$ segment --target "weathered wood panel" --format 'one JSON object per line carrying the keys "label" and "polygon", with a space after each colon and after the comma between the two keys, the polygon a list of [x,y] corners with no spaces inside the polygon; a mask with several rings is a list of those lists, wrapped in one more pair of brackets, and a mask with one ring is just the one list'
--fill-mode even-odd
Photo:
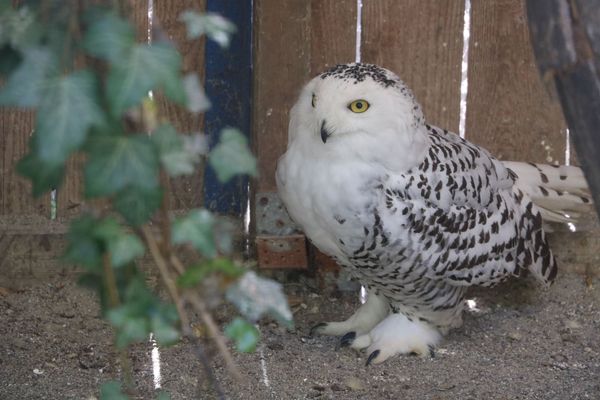
{"label": "weathered wood panel", "polygon": [[33,112],[7,108],[0,108],[0,217],[4,215],[50,215],[50,200],[49,195],[44,195],[37,199],[33,199],[30,184],[26,179],[18,175],[15,170],[17,162],[28,152],[28,142],[34,126],[34,116]]}
{"label": "weathered wood panel", "polygon": [[519,0],[500,0],[492,1],[474,0],[472,6],[472,18],[471,41],[469,60],[469,91],[467,105],[466,137],[486,148],[493,154],[502,159],[522,160],[551,163],[564,163],[565,138],[564,133],[565,125],[563,116],[558,102],[552,98],[540,79],[535,63],[529,37],[526,15],[523,2]]}
{"label": "weathered wood panel", "polygon": [[[108,201],[96,199],[92,200],[85,200],[84,195],[83,169],[85,162],[85,157],[81,154],[77,154],[68,159],[66,175],[63,184],[58,191],[57,196],[57,218],[66,218],[75,217],[88,207],[92,207],[100,209],[104,209],[109,207]],[[146,42],[148,38],[148,29],[149,25],[148,12],[148,0],[127,3],[123,5],[127,10],[127,12],[136,28],[137,41]],[[86,63],[90,63],[97,62],[90,59],[81,60],[82,67]]]}
{"label": "weathered wood panel", "polygon": [[[154,26],[159,27],[167,34],[169,39],[175,43],[183,57],[183,70],[187,73],[198,73],[201,82],[204,82],[204,39],[188,40],[184,23],[178,19],[183,11],[192,9],[196,11],[203,11],[205,7],[205,0],[177,0],[175,1],[159,1],[154,3]],[[193,175],[171,179],[170,206],[171,210],[192,208],[202,206],[203,194],[203,180],[204,174],[203,169],[199,168]],[[202,132],[204,123],[203,116],[192,114],[184,108],[166,100],[163,96],[157,96],[157,101],[160,118],[170,121],[176,128],[180,132],[188,134]]]}
{"label": "weathered wood panel", "polygon": [[352,0],[335,1],[330,0],[296,1],[256,0],[255,5],[255,66],[254,89],[254,138],[255,150],[258,155],[260,177],[257,184],[257,192],[276,191],[274,175],[277,160],[285,151],[287,142],[288,112],[295,101],[301,88],[310,78],[329,66],[354,60],[356,2]]}
{"label": "weathered wood panel", "polygon": [[0,234],[0,286],[16,289],[20,289],[32,284],[47,281],[50,277],[65,273],[69,274],[74,271],[73,267],[66,264],[60,259],[60,255],[64,253],[67,243],[65,236],[52,234],[46,235],[6,235]]}
{"label": "weathered wood panel", "polygon": [[309,78],[310,66],[310,2],[301,1],[255,0],[255,25],[254,30],[255,44],[254,75],[254,148],[258,158],[258,167],[260,175],[256,187],[258,192],[276,190],[274,175],[277,160],[285,150],[287,139],[287,128],[288,112],[304,82]]}
{"label": "weathered wood panel", "polygon": [[413,91],[422,106],[427,122],[458,133],[460,94],[461,66],[463,39],[463,26],[464,1],[450,0],[370,0],[363,2],[363,34],[362,57],[363,61],[380,65],[397,73]]}
{"label": "weathered wood panel", "polygon": [[355,54],[356,4],[356,0],[312,0],[311,5],[311,72],[310,77],[315,76],[326,69],[335,65],[355,61]]}

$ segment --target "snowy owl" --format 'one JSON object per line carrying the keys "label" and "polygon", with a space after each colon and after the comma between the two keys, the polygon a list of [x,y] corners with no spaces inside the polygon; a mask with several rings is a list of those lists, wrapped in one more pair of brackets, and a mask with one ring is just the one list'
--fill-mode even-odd
{"label": "snowy owl", "polygon": [[335,66],[314,78],[305,86],[291,111],[287,152],[279,159],[276,176],[279,194],[290,215],[316,247],[334,258],[352,277],[368,289],[368,299],[347,321],[322,323],[313,328],[313,333],[342,336],[340,345],[367,350],[367,364],[379,363],[396,354],[430,354],[447,330],[461,326],[466,290],[470,285],[491,286],[512,276],[521,276],[528,271],[543,284],[549,285],[556,276],[557,267],[542,226],[542,217],[555,221],[564,221],[590,205],[584,178],[579,168],[499,161],[483,149],[450,132],[427,124],[419,105],[408,88],[393,72],[374,65],[354,63]]}

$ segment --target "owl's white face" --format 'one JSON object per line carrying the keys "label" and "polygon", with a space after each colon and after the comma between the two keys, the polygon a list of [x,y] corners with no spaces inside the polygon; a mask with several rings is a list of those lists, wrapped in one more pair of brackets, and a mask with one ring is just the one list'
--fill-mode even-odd
{"label": "owl's white face", "polygon": [[[362,158],[400,159],[408,162],[401,162],[402,166],[416,161],[408,153],[427,146],[423,118],[420,107],[410,91],[398,77],[388,70],[370,64],[346,64],[336,66],[311,80],[304,88],[291,113],[289,138],[290,144],[297,139],[310,144],[315,152]],[[390,166],[397,170],[398,165]]]}

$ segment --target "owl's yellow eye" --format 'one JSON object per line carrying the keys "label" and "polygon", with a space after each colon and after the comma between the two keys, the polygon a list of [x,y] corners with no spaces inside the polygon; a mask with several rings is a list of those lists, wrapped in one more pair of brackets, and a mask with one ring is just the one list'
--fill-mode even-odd
{"label": "owl's yellow eye", "polygon": [[351,102],[348,106],[348,107],[352,112],[357,113],[362,113],[368,110],[370,106],[369,102],[365,100],[361,99]]}
{"label": "owl's yellow eye", "polygon": [[312,94],[312,97],[311,104],[314,109],[316,106],[317,98],[315,94]]}

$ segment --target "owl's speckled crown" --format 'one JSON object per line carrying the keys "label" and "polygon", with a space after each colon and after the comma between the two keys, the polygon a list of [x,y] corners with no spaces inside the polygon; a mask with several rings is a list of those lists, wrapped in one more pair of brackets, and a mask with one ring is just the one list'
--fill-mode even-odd
{"label": "owl's speckled crown", "polygon": [[394,76],[390,76],[390,72],[385,69],[373,64],[357,63],[353,63],[349,64],[339,64],[322,73],[320,76],[321,79],[325,79],[331,77],[344,80],[345,81],[353,81],[354,83],[363,82],[368,77],[385,88],[396,85],[397,81]]}

